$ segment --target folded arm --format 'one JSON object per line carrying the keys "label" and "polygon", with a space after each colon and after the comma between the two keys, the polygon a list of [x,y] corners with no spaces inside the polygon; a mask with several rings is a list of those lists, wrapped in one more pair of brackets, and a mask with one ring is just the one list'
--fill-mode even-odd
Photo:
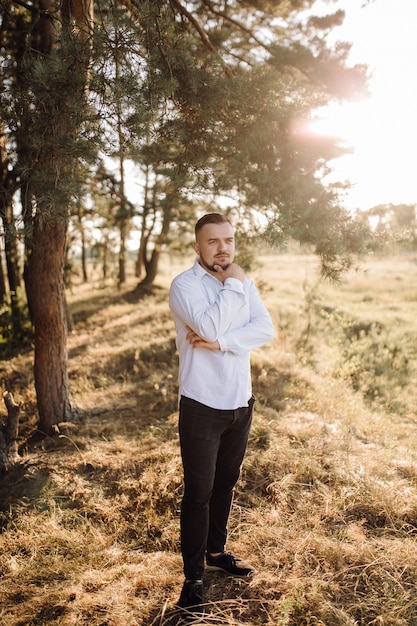
{"label": "folded arm", "polygon": [[231,328],[237,311],[245,305],[245,296],[242,283],[237,279],[228,279],[212,304],[208,301],[207,296],[203,290],[200,297],[196,297],[196,284],[183,283],[173,285],[170,294],[170,307],[177,317],[197,335],[206,342],[214,342]]}
{"label": "folded arm", "polygon": [[[203,299],[196,304],[195,297],[187,299],[182,289],[180,299],[174,292],[171,297],[171,305],[185,325],[186,340],[195,348],[201,348],[213,351],[227,351],[237,354],[241,354],[260,347],[273,339],[274,335],[274,327],[269,314],[262,301],[254,284],[250,282],[249,291],[245,293],[242,287],[234,286],[238,289],[234,294],[231,289],[224,293],[224,288],[220,291],[216,300],[213,304],[207,306],[207,301]],[[248,321],[240,327],[236,327],[235,322],[238,311],[243,306],[248,306]]]}

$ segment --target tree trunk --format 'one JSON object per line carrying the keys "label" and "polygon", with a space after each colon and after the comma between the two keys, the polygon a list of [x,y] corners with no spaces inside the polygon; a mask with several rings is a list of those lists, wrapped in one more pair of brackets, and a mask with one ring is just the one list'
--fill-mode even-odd
{"label": "tree trunk", "polygon": [[[147,165],[145,172],[144,201],[141,224],[141,233],[139,246],[135,268],[135,275],[138,279],[142,276],[142,272],[144,268],[147,255],[147,249],[149,238],[156,220],[156,213],[155,209],[156,197],[156,181],[152,188],[152,198],[149,200],[150,192],[150,169]],[[153,215],[152,226],[148,225],[149,217],[151,210]]]}
{"label": "tree trunk", "polygon": [[158,269],[158,265],[160,257],[161,250],[159,245],[156,245],[151,254],[150,259],[146,263],[146,274],[144,278],[140,283],[144,285],[149,285],[153,283],[156,277]]}
{"label": "tree trunk", "polygon": [[6,207],[6,218],[3,220],[6,234],[5,235],[5,251],[6,257],[7,271],[10,293],[16,293],[21,284],[21,280],[19,264],[19,256],[18,252],[17,239],[14,233],[14,219],[12,206],[10,201],[10,205]]}
{"label": "tree trunk", "polygon": [[16,404],[11,393],[6,391],[3,396],[8,414],[6,420],[5,425],[0,427],[0,471],[6,471],[18,460],[18,450],[17,443],[19,420],[20,406]]}
{"label": "tree trunk", "polygon": [[[117,112],[118,153],[120,180],[120,195],[121,201],[119,218],[120,220],[120,242],[118,260],[118,285],[121,286],[126,282],[126,242],[128,234],[129,222],[127,207],[127,203],[125,195],[125,143],[122,126],[122,106],[118,95],[116,104]],[[116,27],[115,66],[116,82],[119,82],[119,61],[117,51],[118,50],[117,43],[118,31]]]}
{"label": "tree trunk", "polygon": [[[67,329],[64,269],[69,210],[72,198],[71,185],[75,178],[77,156],[73,149],[65,150],[65,146],[78,134],[85,110],[85,96],[88,86],[88,69],[93,16],[93,0],[64,0],[60,6],[52,0],[41,0],[40,7],[43,11],[39,17],[40,49],[53,71],[48,75],[49,84],[38,86],[35,91],[38,98],[34,127],[40,137],[45,137],[45,120],[49,125],[49,137],[42,142],[30,175],[28,204],[34,200],[36,214],[33,218],[33,235],[28,241],[25,281],[30,311],[35,331],[35,344],[34,373],[39,419],[39,430],[47,435],[55,432],[58,424],[73,419],[70,396],[67,366]],[[76,42],[78,37],[77,55],[68,54],[65,45]],[[68,84],[67,89],[61,89],[66,80]]]}
{"label": "tree trunk", "polygon": [[107,231],[104,237],[102,245],[101,244],[102,254],[101,253],[102,260],[102,277],[103,281],[106,281],[108,275],[109,263],[109,237]]}
{"label": "tree trunk", "polygon": [[122,222],[120,226],[120,239],[118,259],[118,284],[119,286],[123,285],[126,281],[126,234],[127,226],[125,218],[122,217]]}
{"label": "tree trunk", "polygon": [[83,278],[83,282],[88,283],[87,261],[86,246],[86,241],[84,225],[83,220],[83,208],[81,202],[77,202],[77,206],[78,226],[80,234],[81,242],[81,265]]}
{"label": "tree trunk", "polygon": [[0,251],[0,307],[4,303],[6,295],[5,277],[3,267],[3,263],[1,249]]}
{"label": "tree trunk", "polygon": [[[10,168],[10,161],[8,156],[4,131],[3,133],[1,128],[0,137],[0,214],[2,218],[4,237],[4,247],[9,287],[11,297],[12,315],[14,328],[16,336],[21,327],[21,323],[17,300],[17,290],[21,283],[18,260],[18,252],[12,203],[14,193],[16,189],[15,173]],[[6,294],[6,290],[3,271],[2,270],[3,292],[0,296],[2,303]]]}
{"label": "tree trunk", "polygon": [[149,234],[145,233],[143,225],[142,227],[142,233],[140,239],[138,252],[136,261],[135,270],[135,276],[138,278],[142,277],[143,269],[145,267],[145,263],[147,252],[147,247],[149,239]]}
{"label": "tree trunk", "polygon": [[66,223],[57,220],[52,224],[41,226],[35,218],[33,239],[35,243],[28,257],[26,276],[26,287],[30,303],[32,318],[35,328],[35,349],[34,374],[39,416],[39,429],[46,434],[51,434],[60,422],[71,421],[73,417],[70,398],[67,368],[67,327],[64,282],[64,266],[67,231]]}
{"label": "tree trunk", "polygon": [[165,207],[163,211],[163,219],[161,232],[156,239],[153,251],[152,252],[150,258],[148,258],[146,248],[144,251],[145,267],[146,275],[142,282],[142,284],[148,285],[153,283],[156,277],[158,270],[158,266],[161,253],[162,247],[166,242],[172,219],[172,212],[170,208]]}
{"label": "tree trunk", "polygon": [[10,300],[12,317],[13,331],[14,336],[17,340],[22,336],[24,321],[22,311],[19,305],[19,288],[21,285],[21,279],[19,266],[17,238],[14,232],[15,227],[12,203],[11,198],[5,211],[5,216],[3,219],[5,234],[5,251]]}

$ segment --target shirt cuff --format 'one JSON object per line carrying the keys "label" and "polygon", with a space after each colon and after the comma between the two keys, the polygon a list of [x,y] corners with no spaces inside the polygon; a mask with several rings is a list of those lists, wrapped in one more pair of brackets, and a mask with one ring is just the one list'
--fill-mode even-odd
{"label": "shirt cuff", "polygon": [[223,337],[219,338],[218,339],[218,340],[220,351],[225,352],[227,351],[227,344]]}
{"label": "shirt cuff", "polygon": [[230,290],[232,290],[242,294],[244,294],[243,283],[239,279],[230,277],[226,279],[224,283],[224,287]]}

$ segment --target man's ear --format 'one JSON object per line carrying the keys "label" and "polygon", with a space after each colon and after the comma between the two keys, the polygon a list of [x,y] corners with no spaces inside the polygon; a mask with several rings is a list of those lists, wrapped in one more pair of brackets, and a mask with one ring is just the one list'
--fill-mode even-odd
{"label": "man's ear", "polygon": [[200,248],[198,243],[196,242],[194,242],[193,245],[194,250],[199,257],[200,252]]}

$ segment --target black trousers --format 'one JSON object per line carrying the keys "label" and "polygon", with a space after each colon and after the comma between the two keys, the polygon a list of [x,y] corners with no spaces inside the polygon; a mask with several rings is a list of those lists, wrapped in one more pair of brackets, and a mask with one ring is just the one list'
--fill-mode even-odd
{"label": "black trousers", "polygon": [[201,579],[204,572],[205,552],[215,553],[224,551],[227,535],[227,524],[233,498],[233,491],[240,474],[240,470],[246,449],[253,414],[254,398],[249,399],[249,406],[231,410],[217,410],[185,397],[180,398],[179,428],[181,452],[184,472],[184,492],[181,508],[181,548],[184,566],[184,574],[187,579]]}

